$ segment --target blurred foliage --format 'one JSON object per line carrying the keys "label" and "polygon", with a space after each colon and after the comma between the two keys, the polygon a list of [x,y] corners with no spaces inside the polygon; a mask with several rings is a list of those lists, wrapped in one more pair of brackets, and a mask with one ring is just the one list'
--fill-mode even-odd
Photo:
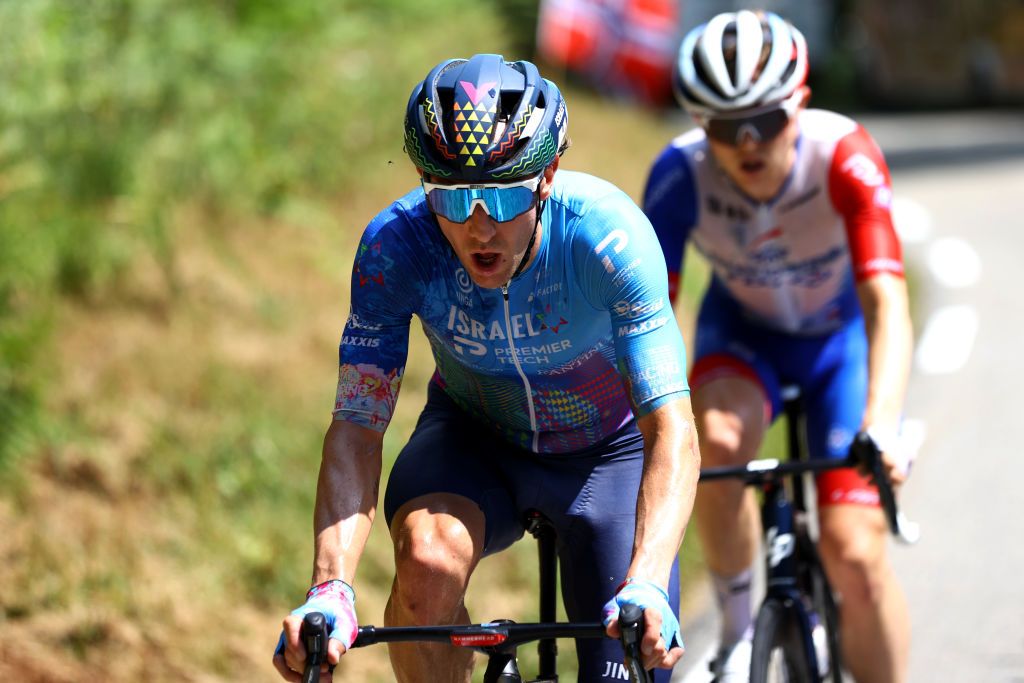
{"label": "blurred foliage", "polygon": [[[271,640],[285,606],[292,606],[308,582],[309,533],[319,449],[331,397],[310,389],[309,378],[325,368],[327,393],[344,292],[340,279],[351,263],[352,230],[366,223],[368,206],[415,177],[404,161],[400,126],[410,87],[441,59],[487,51],[528,58],[533,26],[529,2],[296,0],[20,0],[0,3],[0,527],[0,620],[9,649],[0,648],[0,676],[32,677],[27,653],[43,648],[38,671],[52,672],[70,657],[73,680],[182,680],[199,670],[252,681],[274,677],[262,653],[254,661],[248,637]],[[362,604],[369,615],[380,613],[390,577],[391,546],[379,523],[360,567]],[[238,635],[217,643],[188,625],[243,611]],[[404,412],[414,412],[430,360],[426,353],[408,374]],[[389,459],[411,418],[402,414],[385,440]]]}
{"label": "blurred foliage", "polygon": [[[38,414],[42,360],[54,300],[65,297],[92,304],[131,295],[122,277],[143,252],[152,260],[173,292],[175,241],[173,211],[184,204],[201,206],[215,225],[228,225],[241,216],[272,217],[287,209],[289,201],[327,199],[344,188],[353,193],[370,160],[401,155],[394,102],[455,42],[466,52],[494,47],[493,38],[473,29],[496,24],[495,5],[452,0],[424,4],[402,0],[379,2],[296,0],[284,3],[261,0],[24,0],[0,3],[0,387],[0,467],[29,444],[25,433]],[[466,38],[446,44],[440,37],[454,31]],[[421,39],[433,28],[438,39]]]}

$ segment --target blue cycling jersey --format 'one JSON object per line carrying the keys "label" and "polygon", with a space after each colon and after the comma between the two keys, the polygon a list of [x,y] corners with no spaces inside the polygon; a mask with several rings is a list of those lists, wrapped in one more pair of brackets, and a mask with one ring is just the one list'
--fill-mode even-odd
{"label": "blue cycling jersey", "polygon": [[336,416],[383,432],[392,417],[406,361],[411,315],[419,316],[437,364],[434,380],[463,409],[518,446],[540,453],[565,453],[589,446],[615,433],[630,421],[687,392],[684,346],[669,303],[665,261],[650,222],[626,194],[609,183],[585,174],[562,171],[556,173],[552,195],[544,204],[541,220],[544,227],[535,259],[504,291],[476,286],[448,244],[427,207],[421,187],[414,190],[376,216],[363,233],[353,268],[350,313],[340,345]]}

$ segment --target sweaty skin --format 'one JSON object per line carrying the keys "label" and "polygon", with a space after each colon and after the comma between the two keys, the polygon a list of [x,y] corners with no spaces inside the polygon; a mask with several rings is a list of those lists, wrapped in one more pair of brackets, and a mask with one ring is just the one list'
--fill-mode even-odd
{"label": "sweaty skin", "polygon": [[[330,424],[325,437],[314,514],[315,546],[312,586],[338,577],[351,585],[375,516],[382,465],[383,433],[341,420],[335,420]],[[299,640],[301,618],[290,615],[283,622],[286,644],[284,655],[275,655],[273,662],[275,667],[286,680],[299,683],[306,653]],[[328,663],[337,665],[344,650],[337,639],[330,639],[328,645]]]}

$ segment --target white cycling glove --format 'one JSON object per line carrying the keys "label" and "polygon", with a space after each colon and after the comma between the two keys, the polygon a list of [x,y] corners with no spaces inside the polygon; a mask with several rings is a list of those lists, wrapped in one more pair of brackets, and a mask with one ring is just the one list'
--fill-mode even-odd
{"label": "white cycling glove", "polygon": [[904,438],[899,429],[872,425],[865,430],[880,452],[888,456],[895,464],[897,469],[905,479],[909,475],[917,449]]}

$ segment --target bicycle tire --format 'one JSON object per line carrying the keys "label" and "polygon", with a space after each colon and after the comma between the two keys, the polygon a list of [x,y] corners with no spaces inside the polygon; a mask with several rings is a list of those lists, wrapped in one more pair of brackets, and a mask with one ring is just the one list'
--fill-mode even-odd
{"label": "bicycle tire", "polygon": [[817,679],[811,673],[806,653],[793,610],[780,600],[767,600],[757,613],[752,646],[750,683],[806,683]]}

